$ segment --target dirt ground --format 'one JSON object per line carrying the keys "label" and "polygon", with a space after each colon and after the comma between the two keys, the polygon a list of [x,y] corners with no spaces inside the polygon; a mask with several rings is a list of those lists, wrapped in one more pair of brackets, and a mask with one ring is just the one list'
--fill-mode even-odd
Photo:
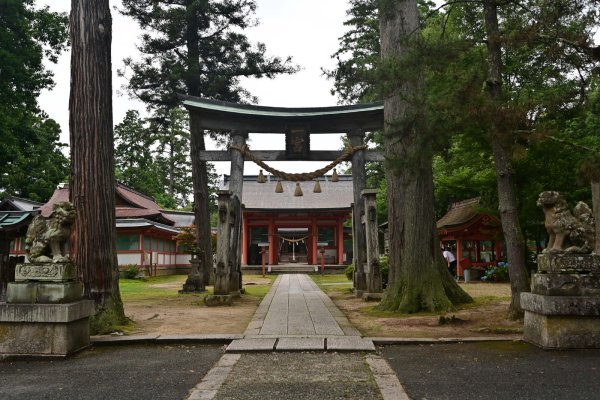
{"label": "dirt ground", "polygon": [[[496,336],[501,335],[511,338],[519,338],[522,331],[522,322],[513,322],[505,319],[510,297],[510,288],[508,284],[469,283],[460,285],[476,299],[476,303],[444,315],[427,315],[411,316],[377,312],[373,310],[375,303],[366,303],[353,295],[347,287],[327,287],[326,292],[360,332],[365,336],[394,337],[406,337],[451,338]],[[252,295],[253,288],[261,286],[265,294],[269,287],[271,280],[258,277],[254,277],[244,283],[249,294],[244,295],[230,307],[205,307],[203,301],[205,294],[182,295],[178,296],[173,295],[148,299],[126,299],[124,303],[126,314],[136,322],[126,334],[196,334],[243,333],[262,298]],[[181,281],[152,285],[156,288],[175,292],[180,289],[185,277]]]}
{"label": "dirt ground", "polygon": [[394,315],[373,310],[375,303],[367,303],[357,298],[347,290],[339,291],[328,291],[328,294],[354,325],[364,336],[420,338],[463,338],[470,337],[505,336],[512,338],[519,338],[522,332],[522,322],[508,321],[505,317],[510,301],[510,284],[469,283],[460,285],[475,299],[475,303],[461,308],[455,311],[441,315],[421,315],[417,316],[403,315]]}
{"label": "dirt ground", "polygon": [[[257,296],[245,295],[234,301],[234,305],[229,307],[205,307],[203,300],[206,294],[189,294],[185,295],[148,299],[130,299],[124,301],[125,314],[135,322],[133,328],[126,333],[131,335],[148,334],[192,334],[243,333],[250,321],[261,299]],[[150,287],[176,291],[180,290],[185,277],[179,282],[171,282],[164,284],[153,285]],[[269,279],[256,278],[245,283],[247,288],[257,284],[270,285]],[[208,292],[212,293],[212,287],[208,287]]]}

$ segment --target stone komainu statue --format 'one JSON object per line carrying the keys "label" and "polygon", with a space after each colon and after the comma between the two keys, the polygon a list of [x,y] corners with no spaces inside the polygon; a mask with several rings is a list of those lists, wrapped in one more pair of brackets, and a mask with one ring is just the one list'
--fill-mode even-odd
{"label": "stone komainu statue", "polygon": [[34,218],[27,231],[26,240],[29,262],[36,263],[53,262],[57,263],[70,261],[65,255],[65,245],[70,235],[71,228],[75,220],[76,212],[72,204],[68,202],[60,202],[53,205],[53,211],[49,218],[45,218],[39,215]]}
{"label": "stone komainu statue", "polygon": [[571,213],[565,199],[559,192],[553,191],[543,191],[539,196],[537,203],[538,206],[543,208],[545,216],[545,226],[549,235],[549,241],[545,252],[591,253],[594,247],[595,235],[595,223],[591,208],[585,202],[579,202]]}

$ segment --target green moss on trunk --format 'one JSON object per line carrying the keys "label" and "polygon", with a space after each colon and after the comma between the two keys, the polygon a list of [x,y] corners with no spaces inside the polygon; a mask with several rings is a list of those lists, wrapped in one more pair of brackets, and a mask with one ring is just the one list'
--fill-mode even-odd
{"label": "green moss on trunk", "polygon": [[90,335],[99,335],[112,333],[120,329],[130,321],[125,315],[123,309],[123,305],[120,299],[110,298],[96,313],[96,314],[90,317]]}

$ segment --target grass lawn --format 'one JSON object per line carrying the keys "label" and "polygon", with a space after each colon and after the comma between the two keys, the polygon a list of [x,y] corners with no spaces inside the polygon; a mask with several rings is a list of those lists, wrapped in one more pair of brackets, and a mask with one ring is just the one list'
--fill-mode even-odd
{"label": "grass lawn", "polygon": [[352,289],[352,281],[348,280],[345,274],[313,274],[309,275],[318,286],[326,293],[338,291],[342,291],[347,292]]}
{"label": "grass lawn", "polygon": [[[326,285],[337,281],[336,277],[324,277],[328,282],[319,283],[319,277],[312,277],[319,285],[334,301],[364,336],[413,337],[464,337],[500,335],[519,335],[522,331],[522,321],[506,321],[506,314],[510,300],[510,285],[506,283],[472,283],[459,285],[473,297],[474,303],[459,306],[453,311],[445,313],[430,313],[402,314],[376,310],[377,303],[368,303],[356,297],[351,290],[352,285]],[[339,274],[337,282],[342,282],[346,279],[344,275]]]}
{"label": "grass lawn", "polygon": [[204,293],[178,294],[188,275],[167,275],[147,278],[143,280],[120,279],[120,290],[126,314],[133,320],[131,325],[120,328],[128,334],[200,334],[223,333],[243,333],[251,319],[260,301],[268,292],[277,276],[270,276],[263,278],[259,275],[243,275],[243,285],[246,294],[234,299],[232,306],[208,307],[204,305],[204,298],[208,295],[213,293],[213,287],[209,286]]}

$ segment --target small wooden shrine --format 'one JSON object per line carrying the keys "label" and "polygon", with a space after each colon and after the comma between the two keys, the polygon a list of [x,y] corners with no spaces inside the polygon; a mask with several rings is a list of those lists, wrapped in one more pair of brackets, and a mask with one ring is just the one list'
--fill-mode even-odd
{"label": "small wooden shrine", "polygon": [[473,268],[480,269],[495,264],[502,259],[502,249],[503,237],[501,224],[498,218],[488,213],[481,211],[479,207],[480,199],[475,198],[453,203],[448,211],[437,223],[438,234],[443,246],[451,248],[457,259],[457,277],[464,277],[464,270]]}

